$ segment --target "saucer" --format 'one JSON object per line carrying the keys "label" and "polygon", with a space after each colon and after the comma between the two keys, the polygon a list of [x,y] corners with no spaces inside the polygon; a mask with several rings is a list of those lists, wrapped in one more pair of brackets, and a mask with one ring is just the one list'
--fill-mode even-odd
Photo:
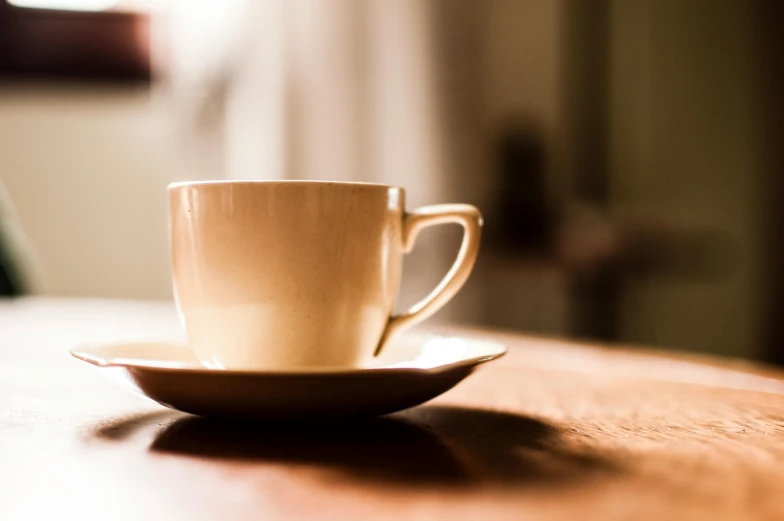
{"label": "saucer", "polygon": [[421,404],[447,391],[471,374],[478,365],[500,357],[507,351],[503,345],[489,341],[460,337],[409,334],[390,341],[381,355],[367,368],[306,368],[290,370],[252,371],[204,368],[186,344],[169,343],[95,344],[80,346],[70,351],[73,356],[98,367],[115,382],[133,392],[139,393],[165,406],[196,415],[231,417],[291,417],[383,415]]}

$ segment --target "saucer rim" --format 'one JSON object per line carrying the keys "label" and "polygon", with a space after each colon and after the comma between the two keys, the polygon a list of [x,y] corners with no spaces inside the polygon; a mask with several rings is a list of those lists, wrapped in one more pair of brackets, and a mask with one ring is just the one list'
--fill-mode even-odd
{"label": "saucer rim", "polygon": [[235,376],[287,376],[332,375],[341,376],[374,373],[412,373],[419,374],[424,373],[433,374],[452,370],[462,367],[477,366],[503,357],[509,351],[504,344],[491,340],[457,336],[426,335],[430,338],[458,338],[470,342],[478,342],[492,348],[493,352],[482,355],[470,357],[432,367],[386,366],[350,368],[325,367],[258,370],[250,369],[220,369],[197,366],[189,366],[182,362],[169,363],[140,359],[117,357],[108,359],[96,353],[97,349],[113,346],[149,344],[164,344],[170,346],[187,346],[185,342],[152,340],[133,342],[86,342],[69,349],[70,356],[99,368],[112,368],[141,369],[154,371]]}

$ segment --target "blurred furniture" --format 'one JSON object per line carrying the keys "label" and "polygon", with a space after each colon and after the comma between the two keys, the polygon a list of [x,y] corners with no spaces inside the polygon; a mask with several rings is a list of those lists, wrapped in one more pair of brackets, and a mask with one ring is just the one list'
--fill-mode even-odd
{"label": "blurred furniture", "polygon": [[134,519],[457,519],[740,520],[784,519],[784,421],[784,373],[770,368],[716,359],[678,356],[451,327],[444,332],[488,336],[509,344],[508,356],[481,369],[463,384],[433,402],[397,415],[371,420],[303,425],[230,423],[183,415],[123,392],[66,354],[70,345],[93,340],[170,339],[181,336],[172,304],[119,301],[21,299],[0,301],[0,519]]}
{"label": "blurred furniture", "polygon": [[5,0],[0,0],[0,80],[14,79],[54,81],[83,81],[110,83],[149,82],[151,74],[148,16],[144,13],[131,11],[77,11],[20,7],[12,5]]}

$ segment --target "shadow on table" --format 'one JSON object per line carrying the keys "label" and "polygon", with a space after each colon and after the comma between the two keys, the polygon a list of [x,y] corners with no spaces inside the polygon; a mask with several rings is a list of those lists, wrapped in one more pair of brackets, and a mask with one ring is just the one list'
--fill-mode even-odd
{"label": "shadow on table", "polygon": [[150,426],[169,424],[178,419],[181,419],[183,415],[168,409],[162,409],[154,411],[133,414],[117,418],[111,418],[90,427],[87,432],[87,437],[108,440],[120,441]]}
{"label": "shadow on table", "polygon": [[574,448],[561,435],[556,427],[540,420],[501,412],[455,407],[429,406],[382,418],[332,422],[239,422],[188,416],[174,421],[157,435],[150,447],[151,451],[222,460],[299,464],[326,468],[362,482],[372,481],[416,485],[462,486],[480,484],[538,484],[549,485],[579,481],[591,476],[620,470],[606,459]]}

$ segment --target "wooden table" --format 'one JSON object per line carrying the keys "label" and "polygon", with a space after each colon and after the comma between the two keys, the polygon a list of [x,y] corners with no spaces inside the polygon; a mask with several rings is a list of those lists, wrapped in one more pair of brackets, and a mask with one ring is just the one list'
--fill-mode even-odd
{"label": "wooden table", "polygon": [[784,372],[742,364],[469,330],[460,333],[495,337],[510,345],[508,356],[484,367],[464,383],[430,404],[385,418],[356,423],[302,427],[279,425],[240,425],[187,416],[116,389],[96,371],[66,355],[70,345],[89,340],[176,338],[181,335],[171,304],[35,299],[0,302],[0,520],[34,519],[157,520],[309,519],[496,520],[784,519]]}

